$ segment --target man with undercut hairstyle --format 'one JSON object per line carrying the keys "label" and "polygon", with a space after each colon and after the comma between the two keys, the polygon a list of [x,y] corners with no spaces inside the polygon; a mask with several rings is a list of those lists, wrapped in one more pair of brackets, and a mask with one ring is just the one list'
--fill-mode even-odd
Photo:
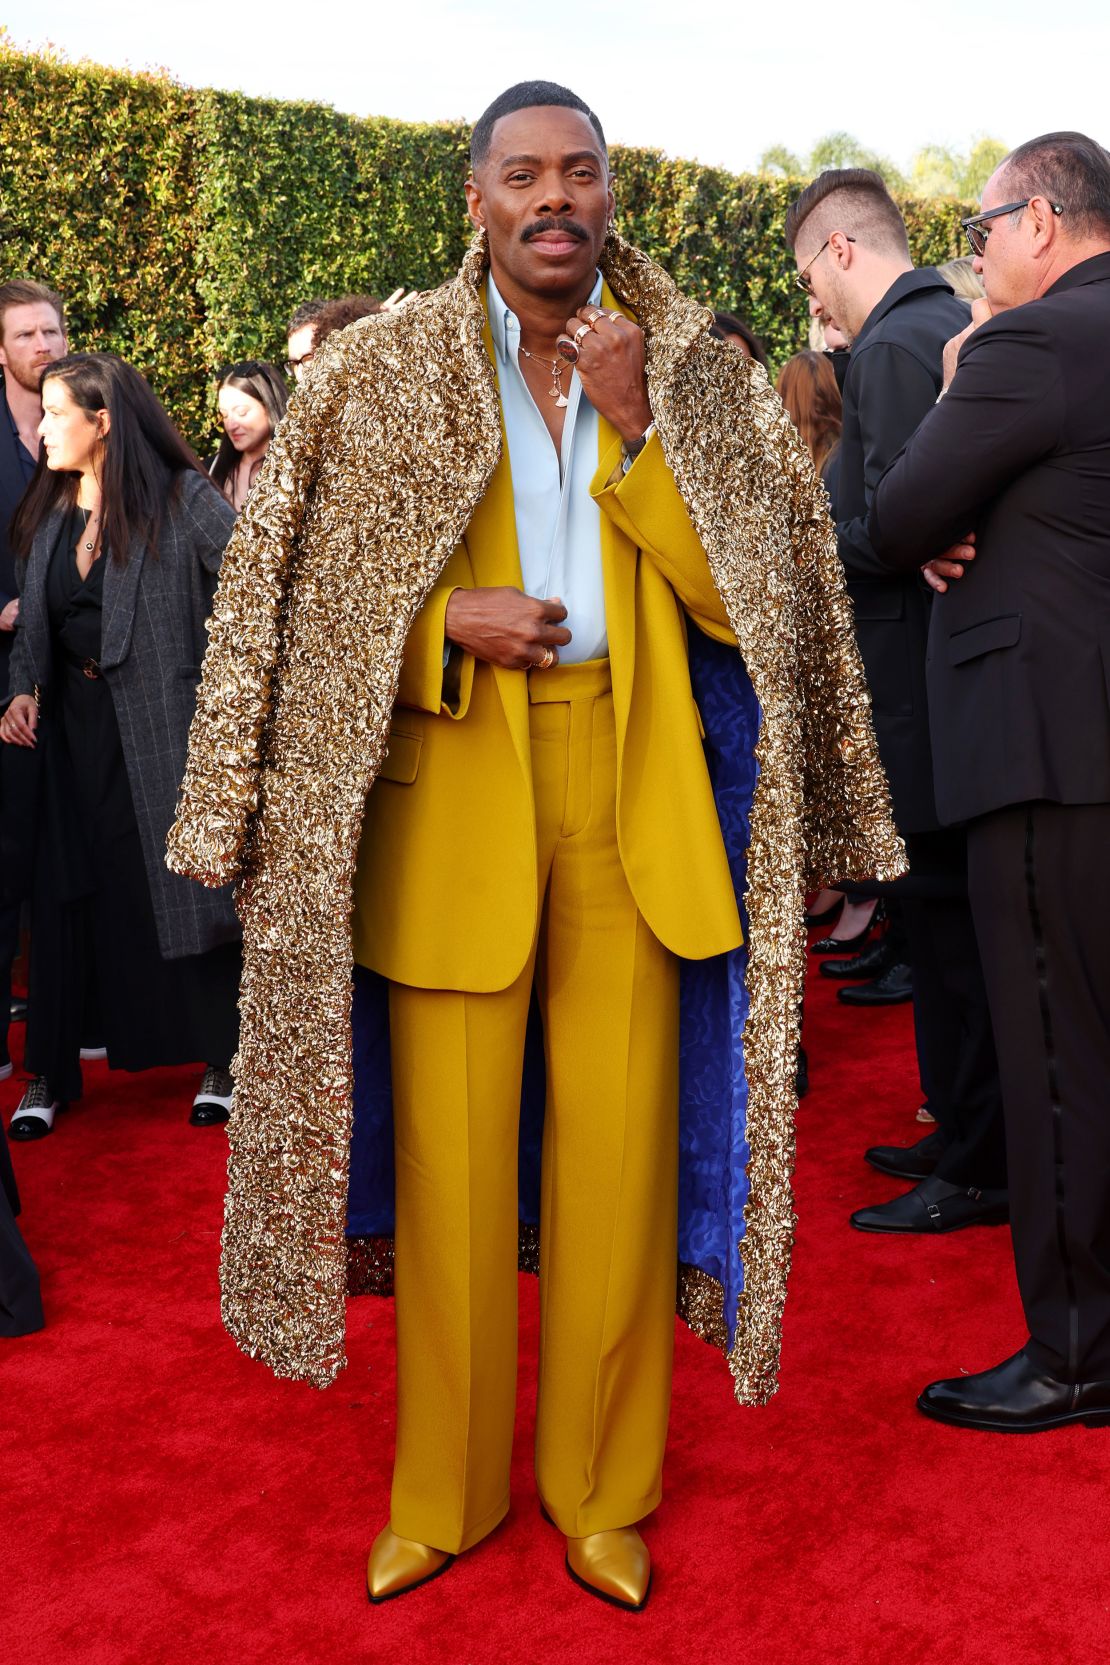
{"label": "man with undercut hairstyle", "polygon": [[944,345],[967,321],[966,307],[931,269],[914,270],[902,215],[878,173],[856,168],[824,171],[790,207],[785,234],[813,315],[844,332],[852,346],[843,388],[843,420],[834,508],[838,547],[853,603],[858,640],[872,696],[877,739],[890,784],[896,823],[906,840],[911,872],[894,887],[907,937],[921,1080],[938,1127],[911,1146],[877,1146],[866,1157],[880,1171],[917,1182],[908,1193],[852,1213],[851,1224],[863,1232],[932,1235],[1007,1219],[1006,1170],[1000,1094],[989,1010],[967,892],[965,835],[960,827],[941,827],[935,797],[924,669],[932,591],[917,574],[895,574],[878,556],[869,538],[866,517],[877,481],[936,401],[941,388]]}
{"label": "man with undercut hairstyle", "polygon": [[[963,223],[987,294],[948,349],[945,393],[875,492],[869,525],[873,546],[891,568],[912,575],[923,561],[935,588],[928,675],[939,814],[968,828],[969,885],[998,1045],[1009,1152],[1013,1244],[1029,1340],[1002,1365],[932,1383],[917,1401],[925,1414],[958,1426],[1006,1432],[1110,1422],[1110,764],[1110,423],[1106,344],[1110,337],[1110,154],[1082,133],[1060,131],[1024,143],[1001,163],[984,188],[981,212]],[[966,541],[947,559],[942,552],[958,536]]]}
{"label": "man with undercut hairstyle", "polygon": [[170,864],[210,883],[238,875],[246,954],[222,1273],[225,1320],[242,1345],[284,1373],[326,1383],[342,1364],[347,1220],[353,1261],[388,1286],[395,1223],[397,1438],[390,1514],[369,1555],[367,1593],[377,1603],[419,1587],[492,1532],[507,1513],[516,1385],[518,1252],[541,1272],[536,1485],[576,1582],[626,1609],[647,1600],[651,1559],[637,1526],[660,1502],[676,1307],[728,1353],[740,1399],[760,1403],[773,1389],[793,1218],[789,1188],[805,872],[895,875],[901,867],[821,486],[761,367],[710,337],[711,316],[612,231],[614,199],[601,123],[568,88],[530,81],[497,98],[474,128],[466,198],[476,236],[454,281],[328,337],[293,401],[230,545],[217,599]]}

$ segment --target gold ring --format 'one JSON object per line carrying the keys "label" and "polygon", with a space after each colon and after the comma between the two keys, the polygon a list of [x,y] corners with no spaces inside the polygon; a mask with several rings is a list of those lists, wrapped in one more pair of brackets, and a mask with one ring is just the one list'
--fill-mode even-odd
{"label": "gold ring", "polygon": [[549,646],[544,649],[543,657],[537,662],[536,668],[543,669],[547,669],[551,667],[555,660],[555,654],[552,648]]}
{"label": "gold ring", "polygon": [[580,325],[573,335],[572,340],[575,347],[578,348],[581,338],[586,334],[591,332],[593,327],[591,323],[586,322]]}
{"label": "gold ring", "polygon": [[624,315],[620,312],[615,310],[609,312],[607,315],[610,320],[615,323],[623,320]]}
{"label": "gold ring", "polygon": [[593,316],[589,320],[590,326],[596,324],[597,320],[603,316],[602,311],[595,309]]}

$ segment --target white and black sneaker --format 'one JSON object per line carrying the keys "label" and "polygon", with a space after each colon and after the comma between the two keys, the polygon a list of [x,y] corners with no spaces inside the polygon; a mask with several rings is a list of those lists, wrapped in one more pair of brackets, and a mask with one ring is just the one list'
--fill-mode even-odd
{"label": "white and black sneaker", "polygon": [[228,1070],[207,1066],[200,1089],[194,1100],[189,1120],[192,1126],[207,1126],[224,1124],[228,1121],[232,1106],[234,1087],[233,1078]]}
{"label": "white and black sneaker", "polygon": [[9,1128],[10,1137],[15,1141],[31,1141],[45,1137],[52,1131],[55,1114],[61,1106],[50,1091],[45,1076],[39,1076],[29,1082],[18,1107],[13,1114]]}

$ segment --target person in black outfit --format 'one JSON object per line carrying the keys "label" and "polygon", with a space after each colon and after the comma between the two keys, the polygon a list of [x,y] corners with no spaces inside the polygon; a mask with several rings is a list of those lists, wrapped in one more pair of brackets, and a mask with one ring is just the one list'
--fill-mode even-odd
{"label": "person in black outfit", "polygon": [[834,516],[873,706],[879,748],[891,787],[896,821],[907,843],[911,873],[895,885],[907,936],[921,1072],[940,1134],[907,1149],[881,1146],[866,1153],[876,1168],[919,1180],[908,1194],[852,1214],[852,1225],[865,1231],[936,1233],[1007,1218],[1005,1152],[1000,1093],[989,1011],[966,889],[966,841],[961,828],[941,828],[934,796],[925,681],[925,651],[932,593],[917,573],[895,574],[879,559],[868,536],[866,519],[874,487],[887,465],[933,406],[941,389],[943,346],[967,321],[967,308],[931,270],[914,271],[903,220],[882,179],[868,169],[825,171],[791,204],[785,232],[815,316],[831,321],[852,340],[843,394],[843,421]]}
{"label": "person in black outfit", "polygon": [[201,1059],[209,1066],[190,1119],[205,1124],[227,1119],[232,1090],[229,1067],[237,1041],[239,930],[228,891],[207,893],[167,872],[163,847],[175,810],[215,582],[234,512],[204,474],[141,376],[111,354],[74,354],[49,367],[43,382],[43,457],[13,524],[13,544],[22,562],[21,626],[11,660],[12,699],[0,725],[0,740],[41,751],[36,861],[32,893],[32,955],[26,1062],[35,1078],[11,1122],[12,1138],[37,1138],[50,1131],[58,1104],[81,1093],[79,1046],[85,1025],[104,1036],[110,1066],[134,1070]]}
{"label": "person in black outfit", "polygon": [[[9,542],[9,526],[20,499],[33,477],[39,452],[38,427],[41,420],[40,378],[44,367],[67,351],[62,298],[44,285],[16,278],[0,285],[0,499],[0,701],[7,696],[10,653],[18,623],[19,606],[14,561]],[[11,1005],[11,970],[18,948],[20,914],[29,870],[28,821],[25,799],[34,777],[19,758],[0,758],[0,1056],[0,1080],[13,1073],[7,1042]]]}
{"label": "person in black outfit", "polygon": [[934,1383],[920,1396],[920,1409],[949,1423],[994,1430],[1033,1430],[1110,1417],[1110,885],[1110,407],[1105,343],[1110,339],[1110,154],[1084,135],[1063,132],[1032,141],[1009,155],[985,186],[982,214],[965,223],[986,286],[988,321],[961,334],[956,372],[942,400],[877,487],[868,524],[873,547],[891,567],[908,573],[966,535],[963,550],[927,570],[936,588],[928,669],[938,808],[945,824],[968,824],[969,884],[999,1051],[1008,1137],[1014,1251],[1030,1339],[1014,1357],[987,1372]]}

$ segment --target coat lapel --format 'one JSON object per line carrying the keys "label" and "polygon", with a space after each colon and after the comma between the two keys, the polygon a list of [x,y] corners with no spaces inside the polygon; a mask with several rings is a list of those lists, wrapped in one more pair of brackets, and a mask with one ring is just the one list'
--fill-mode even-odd
{"label": "coat lapel", "polygon": [[144,541],[136,536],[132,541],[127,562],[122,567],[108,555],[104,578],[104,597],[100,665],[106,669],[120,665],[126,658],[130,649],[140,578],[146,552]]}
{"label": "coat lapel", "polygon": [[19,630],[24,640],[34,682],[43,689],[50,683],[49,623],[46,612],[45,591],[46,577],[52,555],[61,535],[66,517],[64,510],[58,509],[50,513],[34,538],[27,565],[20,600]]}

